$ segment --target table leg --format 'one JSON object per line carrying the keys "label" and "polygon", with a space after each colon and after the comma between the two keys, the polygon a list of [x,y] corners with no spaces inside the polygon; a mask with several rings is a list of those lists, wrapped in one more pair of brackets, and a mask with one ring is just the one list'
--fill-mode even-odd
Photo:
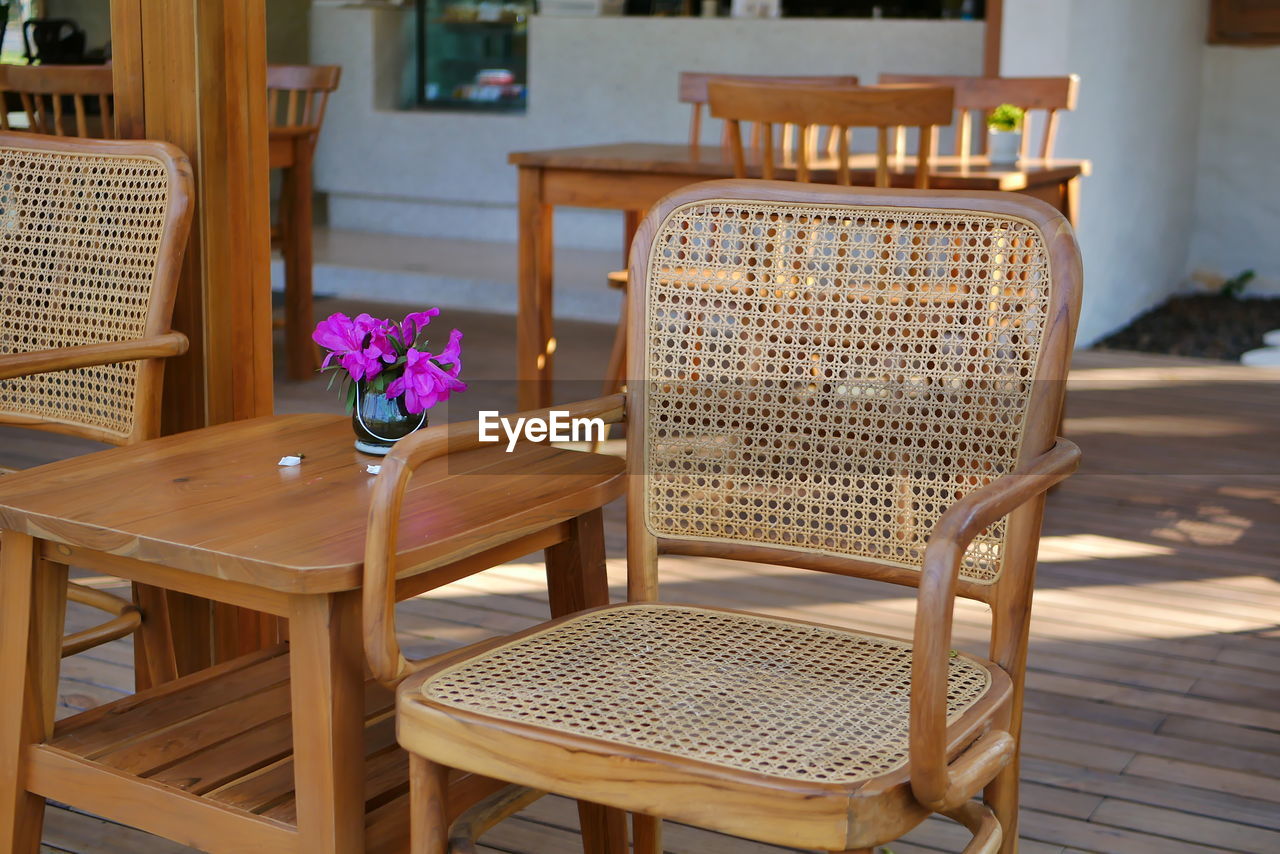
{"label": "table leg", "polygon": [[632,210],[624,211],[623,251],[622,268],[626,269],[629,264],[630,250],[640,223],[644,215],[644,211]]}
{"label": "table leg", "polygon": [[[573,520],[570,524],[570,535],[568,539],[546,550],[546,570],[552,617],[610,603],[606,569],[602,510],[597,508]],[[589,854],[625,854],[627,847],[626,812],[579,800],[579,813],[583,839],[583,850]]]}
{"label": "table leg", "polygon": [[363,664],[359,591],[296,597],[290,614],[291,694],[293,715],[295,786],[300,849],[308,854],[361,854],[365,847],[363,696]]}
{"label": "table leg", "polygon": [[287,197],[288,217],[282,224],[282,241],[285,271],[285,318],[286,356],[288,376],[290,380],[304,380],[314,375],[316,367],[314,346],[310,337],[314,322],[313,307],[313,253],[312,248],[313,204],[312,177],[313,143],[309,137],[298,137],[294,144],[293,165],[287,170],[284,191]]}
{"label": "table leg", "polygon": [[549,406],[552,400],[553,359],[556,346],[553,324],[553,210],[542,202],[542,170],[523,166],[519,171],[519,207],[517,353],[518,406],[521,411]]}
{"label": "table leg", "polygon": [[1062,212],[1070,223],[1078,230],[1079,204],[1081,178],[1077,176],[1068,180],[1065,184],[1063,191],[1064,196]]}
{"label": "table leg", "polygon": [[67,567],[39,559],[36,540],[28,535],[7,531],[0,535],[0,607],[4,608],[0,620],[0,690],[6,691],[6,701],[0,704],[0,850],[17,854],[36,854],[40,849],[45,800],[26,791],[26,745],[45,741],[53,734],[66,597]]}

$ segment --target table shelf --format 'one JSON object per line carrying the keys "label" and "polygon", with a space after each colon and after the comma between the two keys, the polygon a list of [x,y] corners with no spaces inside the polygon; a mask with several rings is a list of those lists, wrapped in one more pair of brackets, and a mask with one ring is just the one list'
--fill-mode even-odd
{"label": "table shelf", "polygon": [[[109,808],[83,803],[84,786],[51,782],[42,796],[83,804],[90,811],[174,838],[169,826],[147,826],[146,812],[155,811],[157,786],[175,796],[185,807],[219,813],[248,837],[261,830],[265,839],[296,832],[288,644],[283,644],[59,721],[49,743],[31,748],[36,782],[41,766],[80,764],[88,779],[113,779]],[[371,680],[365,684],[365,797],[368,852],[394,851],[402,848],[408,832],[408,757],[395,740],[394,694]],[[203,837],[183,840],[217,852],[217,840]],[[217,836],[215,824],[200,828]],[[129,815],[112,815],[113,808]]]}

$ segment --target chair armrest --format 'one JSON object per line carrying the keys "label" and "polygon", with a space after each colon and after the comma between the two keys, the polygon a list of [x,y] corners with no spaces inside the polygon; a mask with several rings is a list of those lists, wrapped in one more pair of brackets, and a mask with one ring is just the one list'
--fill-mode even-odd
{"label": "chair armrest", "polygon": [[[468,421],[423,430],[397,442],[385,458],[374,485],[366,536],[363,592],[363,626],[366,657],[373,675],[387,686],[394,686],[417,668],[404,657],[396,638],[394,614],[397,575],[395,557],[399,521],[404,493],[414,470],[430,460],[451,454],[473,450],[489,443],[481,442],[479,421]],[[513,417],[548,419],[551,411],[566,412],[570,418],[600,418],[607,423],[616,423],[624,419],[625,397],[621,394],[521,413]]]}
{"label": "chair armrest", "polygon": [[[913,653],[910,713],[910,754],[912,791],[919,802],[939,812],[956,807],[956,799],[969,797],[959,789],[970,788],[976,769],[948,769],[946,757],[946,704],[954,603],[961,561],[970,542],[987,527],[1066,478],[1079,467],[1080,451],[1074,443],[1060,437],[1053,448],[1022,468],[998,478],[958,500],[937,521],[926,548],[918,593]],[[973,759],[1000,767],[1008,758],[1004,751],[988,751]],[[958,785],[962,776],[969,785]]]}
{"label": "chair armrest", "polygon": [[183,333],[171,331],[160,335],[131,340],[0,355],[0,380],[22,377],[36,374],[145,359],[176,356],[185,353],[188,348],[188,339]]}

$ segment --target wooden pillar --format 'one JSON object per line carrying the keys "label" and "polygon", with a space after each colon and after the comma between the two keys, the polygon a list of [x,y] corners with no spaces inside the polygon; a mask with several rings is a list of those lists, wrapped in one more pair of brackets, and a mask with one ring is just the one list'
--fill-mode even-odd
{"label": "wooden pillar", "polygon": [[[265,0],[111,0],[113,63],[117,126],[120,137],[160,139],[174,143],[190,156],[196,180],[196,210],[175,305],[173,326],[191,340],[190,352],[166,365],[162,428],[165,434],[272,413],[272,383],[268,137],[266,96]],[[171,607],[180,672],[186,673],[257,643],[266,634],[249,615],[188,597],[174,596]]]}
{"label": "wooden pillar", "polygon": [[1003,12],[1004,0],[987,0],[985,15],[984,55],[984,67],[983,74],[990,77],[999,76],[1001,72],[1001,60],[1003,25]]}

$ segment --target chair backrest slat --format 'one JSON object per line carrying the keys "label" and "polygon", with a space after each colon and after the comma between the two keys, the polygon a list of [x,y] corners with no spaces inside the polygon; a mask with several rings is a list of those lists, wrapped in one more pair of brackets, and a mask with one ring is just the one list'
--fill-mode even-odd
{"label": "chair backrest slat", "polygon": [[[0,93],[11,92],[18,94],[31,131],[48,135],[111,138],[115,136],[110,106],[113,90],[113,70],[106,66],[76,66],[42,65],[32,66],[0,65]],[[98,116],[92,116],[87,106],[96,102]],[[74,116],[74,123],[68,120],[68,111]]]}
{"label": "chair backrest slat", "polygon": [[[822,126],[837,128],[871,127],[877,129],[876,186],[889,186],[889,129],[908,125],[920,128],[920,149],[917,154],[916,185],[927,188],[929,153],[933,138],[930,127],[951,121],[952,95],[948,88],[910,85],[873,87],[814,87],[760,82],[712,81],[709,86],[711,115],[723,119],[736,121],[731,126],[739,128],[744,120],[765,127],[765,148],[759,161],[766,179],[774,174],[774,159],[769,130],[773,124],[786,123],[801,127]],[[810,170],[806,151],[796,153],[797,170],[807,178]],[[735,148],[736,175],[745,178],[744,163]]]}
{"label": "chair backrest slat", "polygon": [[304,127],[313,129],[317,134],[321,128],[329,95],[338,88],[341,76],[341,66],[269,65],[267,74],[269,123],[273,127]]}
{"label": "chair backrest slat", "polygon": [[[678,97],[680,102],[691,105],[689,140],[690,146],[699,146],[701,137],[703,107],[709,102],[708,86],[712,81],[767,82],[791,85],[849,87],[858,85],[859,79],[853,75],[756,75],[726,74],[707,72],[681,72],[679,76]],[[727,124],[723,129],[722,144],[726,149],[731,145]],[[752,149],[759,153],[761,148],[758,134],[753,130]],[[786,126],[784,133],[790,132],[790,126]],[[783,141],[789,151],[791,145]]]}
{"label": "chair backrest slat", "polygon": [[[972,153],[972,113],[978,113],[984,130],[989,113],[1004,103],[1021,108],[1026,112],[1021,153],[1024,158],[1030,154],[1032,111],[1045,111],[1047,118],[1039,152],[1042,159],[1052,158],[1056,139],[1058,111],[1075,109],[1080,79],[1075,75],[1052,77],[978,77],[947,75],[881,74],[878,79],[884,84],[912,84],[950,86],[955,91],[955,108],[960,114],[960,125],[955,142],[955,154],[962,155]],[[987,136],[984,131],[980,137],[981,151],[987,151]]]}

